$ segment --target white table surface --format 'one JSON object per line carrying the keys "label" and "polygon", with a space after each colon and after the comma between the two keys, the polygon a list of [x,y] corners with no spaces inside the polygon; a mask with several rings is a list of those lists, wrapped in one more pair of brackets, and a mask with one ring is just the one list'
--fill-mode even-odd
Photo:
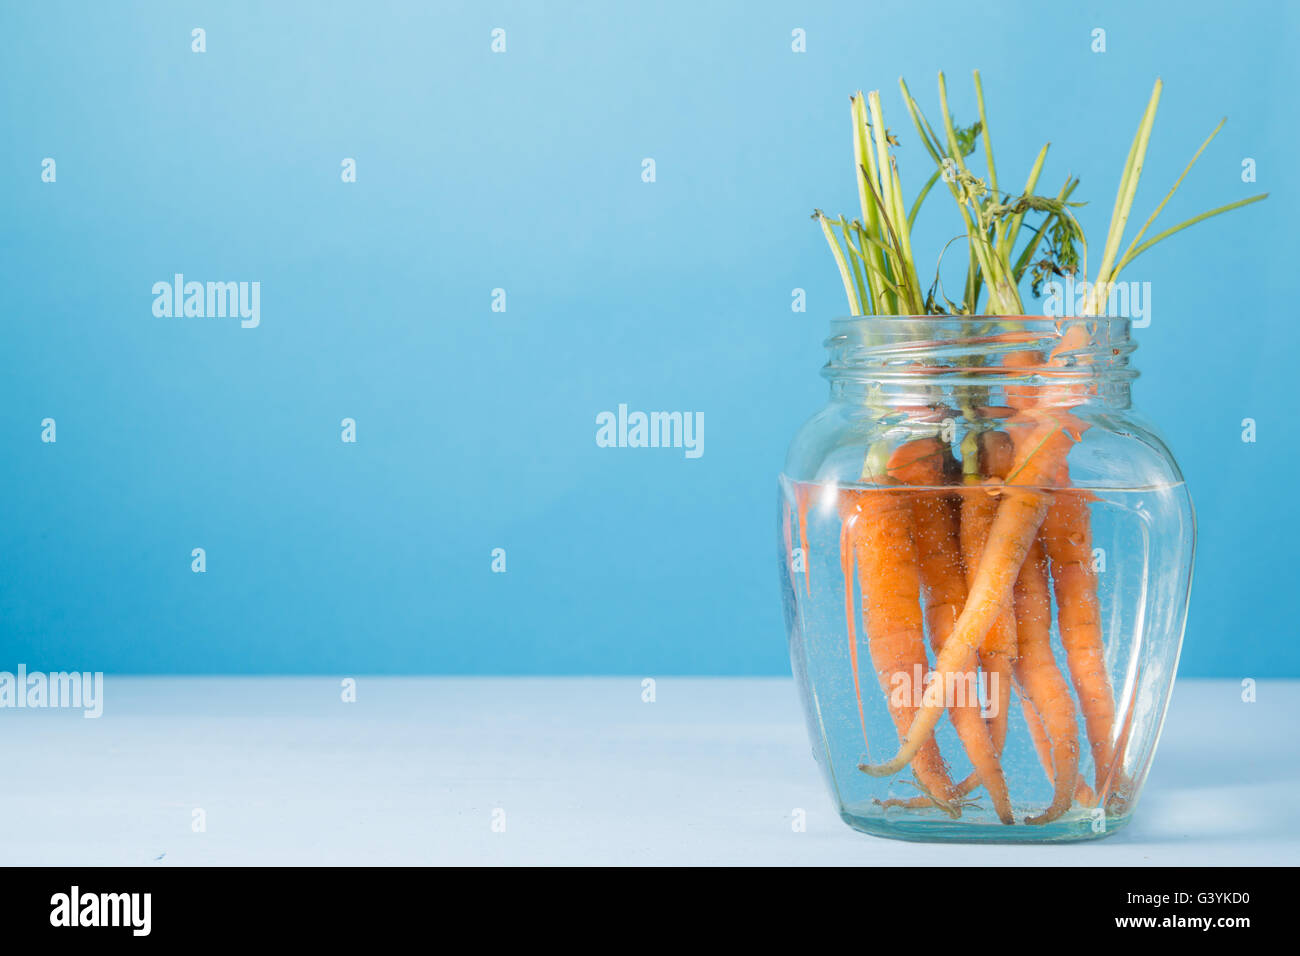
{"label": "white table surface", "polygon": [[[356,703],[341,702],[339,678],[132,678],[107,676],[103,717],[87,721],[79,711],[0,709],[4,773],[0,793],[0,863],[12,864],[109,865],[263,864],[1065,864],[1280,864],[1300,861],[1300,681],[1260,681],[1255,703],[1242,703],[1240,682],[1180,680],[1148,785],[1132,825],[1105,841],[1068,846],[915,845],[858,835],[837,818],[812,759],[791,680],[657,677],[655,703],[642,703],[640,678],[358,678]],[[790,826],[796,807],[806,811],[806,832]],[[206,831],[193,832],[194,809],[204,810]],[[504,812],[504,833],[491,826],[497,810]]]}

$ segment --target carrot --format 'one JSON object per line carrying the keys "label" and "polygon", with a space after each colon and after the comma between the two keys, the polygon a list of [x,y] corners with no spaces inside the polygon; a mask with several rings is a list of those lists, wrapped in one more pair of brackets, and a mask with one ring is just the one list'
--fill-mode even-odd
{"label": "carrot", "polygon": [[[1051,743],[1043,726],[1041,719],[1025,697],[1023,689],[1017,684],[1016,689],[1022,700],[1022,710],[1033,745],[1049,782],[1055,782],[1055,776]],[[1079,774],[1076,779],[1075,794],[1075,802],[1087,807],[1095,806],[1096,802],[1095,792]]]}
{"label": "carrot", "polygon": [[868,744],[864,707],[860,683],[856,626],[857,615],[853,595],[854,565],[853,519],[855,512],[851,504],[852,497],[844,493],[840,499],[841,528],[840,545],[840,558],[845,588],[845,608],[851,671],[855,695],[865,747]]}
{"label": "carrot", "polygon": [[[920,607],[920,583],[916,549],[911,536],[912,514],[909,496],[890,489],[844,490],[845,504],[842,513],[856,557],[869,652],[901,741],[913,723],[916,709],[910,695],[894,695],[894,675],[901,673],[911,677],[928,669]],[[914,750],[913,769],[918,782],[928,795],[950,815],[959,813],[953,805],[958,796],[930,731]]]}
{"label": "carrot", "polygon": [[[996,695],[993,715],[989,719],[993,742],[1000,753],[1006,741],[1012,677],[1018,642],[1014,612],[1008,605],[1000,613],[978,649],[977,658],[989,682],[989,693]],[[976,487],[963,498],[961,512],[962,553],[967,567],[977,567],[997,508],[997,501],[985,488]]]}
{"label": "carrot", "polygon": [[1115,712],[1114,698],[1106,666],[1096,576],[1092,568],[1092,547],[1087,495],[1073,490],[1058,490],[1044,522],[1043,542],[1048,558],[1057,602],[1059,630],[1072,683],[1079,702],[1094,763],[1096,791],[1102,796],[1111,769]]}
{"label": "carrot", "polygon": [[[966,584],[960,551],[958,506],[952,494],[932,491],[911,491],[913,528],[931,648],[939,656],[967,599]],[[1000,818],[1013,817],[1006,780],[999,759],[1000,749],[980,714],[978,698],[960,703],[951,702],[948,711],[956,731],[975,769],[970,779],[961,785],[959,792],[968,793],[978,781],[986,787]],[[933,437],[909,442],[896,450],[889,461],[889,476],[911,485],[939,487],[945,483],[945,466],[950,455],[947,445]]]}
{"label": "carrot", "polygon": [[1050,740],[1039,716],[1021,685],[1017,681],[1015,688],[1022,704],[1022,711],[1030,737],[1045,773],[1049,781],[1054,781],[1055,774]]}
{"label": "carrot", "polygon": [[[1035,404],[1035,390],[1034,386],[1014,385],[1006,385],[1005,390],[1007,405],[1019,411],[1031,407]],[[1041,352],[1012,351],[1004,355],[1002,361],[1003,367],[1029,370],[1042,365],[1044,358]]]}
{"label": "carrot", "polygon": [[[1077,429],[1061,414],[1031,409],[1021,413],[1033,427],[1032,433],[1016,451],[1016,463],[1003,490],[979,567],[968,571],[969,598],[936,662],[937,678],[948,682],[968,667],[975,652],[1013,596],[1014,583],[1051,503],[1051,494],[1039,489],[1050,482],[1076,439]],[[942,703],[926,702],[918,710],[899,752],[886,763],[859,768],[875,776],[891,776],[912,761],[929,738],[944,709]]]}
{"label": "carrot", "polygon": [[[1129,808],[1131,780],[1123,771],[1123,765],[1136,711],[1136,704],[1131,700],[1125,710],[1125,717],[1116,737],[1116,743],[1111,756],[1110,766],[1098,791],[1099,797],[1108,812],[1123,813]],[[1140,663],[1134,681],[1134,686],[1140,686],[1142,675],[1142,666]]]}
{"label": "carrot", "polygon": [[1069,688],[1057,665],[1051,643],[1051,602],[1048,581],[1047,561],[1040,540],[1035,540],[1022,567],[1014,590],[1016,624],[1019,641],[1019,657],[1015,666],[1016,681],[1023,690],[1027,713],[1031,710],[1040,721],[1051,749],[1051,775],[1054,785],[1054,798],[1042,815],[1025,819],[1026,824],[1043,824],[1056,819],[1071,806],[1078,776],[1078,740],[1073,701]]}
{"label": "carrot", "polygon": [[[1078,697],[1093,758],[1097,795],[1104,798],[1118,755],[1114,748],[1115,704],[1105,662],[1096,577],[1092,569],[1091,528],[1087,493],[1064,490],[1070,484],[1068,465],[1063,461],[1056,479],[1059,486],[1043,526],[1043,544],[1050,564],[1052,581],[1057,601],[1058,625],[1073,686]],[[1069,353],[1088,345],[1088,332],[1080,325],[1067,330],[1044,363],[1041,353],[1011,352],[1004,357],[1003,365],[1027,369],[1064,365]],[[1033,390],[1007,386],[1008,403],[1024,410],[1035,405]],[[1058,389],[1060,399],[1069,396],[1085,400],[1078,387]]]}
{"label": "carrot", "polygon": [[[993,741],[999,752],[1004,748],[1007,730],[1014,662],[1017,656],[1016,618],[1009,606],[997,619],[978,650],[978,659],[990,681],[990,693],[997,691],[996,709],[991,720]],[[961,502],[960,525],[961,554],[967,568],[977,568],[984,551],[989,531],[998,508],[998,499],[994,488],[980,487],[980,479],[972,477]],[[1010,436],[1003,432],[990,432],[980,436],[979,470],[990,478],[1002,479],[1010,469],[1012,456]]]}
{"label": "carrot", "polygon": [[809,551],[807,533],[807,514],[814,487],[812,484],[796,483],[795,488],[795,495],[797,507],[800,544],[803,558],[806,593],[811,598],[811,558]]}

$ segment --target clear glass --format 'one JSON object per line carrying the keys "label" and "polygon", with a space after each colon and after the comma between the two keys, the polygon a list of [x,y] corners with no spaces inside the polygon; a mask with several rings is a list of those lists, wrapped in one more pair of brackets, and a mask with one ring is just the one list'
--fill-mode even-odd
{"label": "clear glass", "polygon": [[[1195,542],[1194,512],[1181,473],[1157,431],[1131,408],[1130,332],[1127,319],[931,316],[836,319],[828,339],[830,399],[795,435],[779,482],[779,561],[791,658],[818,764],[844,821],[865,833],[910,840],[1038,842],[1092,839],[1118,831],[1132,815],[1152,760],[1171,692],[1184,630]],[[939,718],[914,758],[891,775],[873,775],[895,755],[923,710]],[[947,660],[960,666],[941,668],[937,650],[950,645]]]}

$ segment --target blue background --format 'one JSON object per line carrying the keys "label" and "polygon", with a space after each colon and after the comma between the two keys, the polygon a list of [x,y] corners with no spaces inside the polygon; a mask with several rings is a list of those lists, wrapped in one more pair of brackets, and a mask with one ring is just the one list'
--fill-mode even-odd
{"label": "blue background", "polygon": [[[1167,223],[1264,189],[1270,200],[1188,232],[1144,256],[1126,277],[1153,283],[1153,324],[1141,333],[1136,399],[1177,451],[1198,506],[1202,537],[1182,674],[1300,676],[1294,604],[1296,508],[1293,492],[1296,212],[1296,7],[1285,3],[993,4],[978,18],[968,4],[752,3],[720,4],[7,4],[0,16],[0,295],[0,667],[153,672],[781,674],[789,671],[774,568],[774,485],[789,437],[822,402],[825,320],[844,311],[842,289],[810,210],[854,210],[847,94],[880,87],[910,195],[928,171],[896,92],[900,73],[932,114],[935,71],[946,70],[959,122],[975,115],[969,70],[982,68],[1002,178],[1021,182],[1040,143],[1053,141],[1044,184],[1081,175],[1082,219],[1099,249],[1125,153],[1156,74],[1167,84],[1135,213],[1143,219],[1220,116],[1231,118],[1166,212]],[[261,281],[262,326],[246,331],[234,320],[154,318],[151,286],[178,271],[192,279]],[[703,411],[706,454],[596,447],[594,417],[624,401],[632,408]],[[918,224],[917,248],[935,250],[958,230],[951,200],[937,191]],[[492,548],[508,549],[508,573],[490,572]],[[358,443],[340,442],[341,418],[357,419]],[[191,573],[191,548],[207,549],[207,574]],[[489,51],[492,28],[507,29],[507,54]],[[1258,443],[1240,441],[1242,418],[1258,420]],[[342,158],[357,159],[358,182],[340,182]],[[58,420],[57,444],[39,440],[44,417]],[[1107,53],[1090,52],[1093,27],[1107,29]],[[1258,161],[1258,183],[1241,182],[1242,158]],[[207,29],[207,53],[190,52],[194,26]],[[42,158],[57,159],[57,183],[40,181]],[[807,313],[791,312],[793,288],[807,289]],[[790,51],[794,27],[807,30],[807,53]],[[495,287],[507,289],[508,312],[490,311]],[[642,158],[656,160],[657,182],[641,182]]]}

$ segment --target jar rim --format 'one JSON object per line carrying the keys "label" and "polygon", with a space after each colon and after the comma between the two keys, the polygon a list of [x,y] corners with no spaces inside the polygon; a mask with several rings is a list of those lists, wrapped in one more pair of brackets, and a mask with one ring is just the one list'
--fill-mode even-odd
{"label": "jar rim", "polygon": [[830,354],[822,374],[834,382],[863,382],[884,385],[903,383],[910,388],[996,382],[1017,387],[1084,385],[1105,390],[1114,386],[1123,391],[1138,373],[1127,362],[1137,345],[1130,336],[1131,320],[1126,317],[1105,316],[959,315],[940,314],[917,316],[874,315],[832,318],[829,337],[824,343]]}
{"label": "jar rim", "polygon": [[1096,315],[1077,315],[1055,316],[1025,314],[1015,315],[977,314],[939,314],[837,316],[830,319],[832,326],[867,324],[935,323],[984,324],[992,322],[1034,324],[1059,326],[1070,323],[1084,322],[1103,323],[1109,327],[1125,327],[1132,321],[1129,317],[1100,314]]}

